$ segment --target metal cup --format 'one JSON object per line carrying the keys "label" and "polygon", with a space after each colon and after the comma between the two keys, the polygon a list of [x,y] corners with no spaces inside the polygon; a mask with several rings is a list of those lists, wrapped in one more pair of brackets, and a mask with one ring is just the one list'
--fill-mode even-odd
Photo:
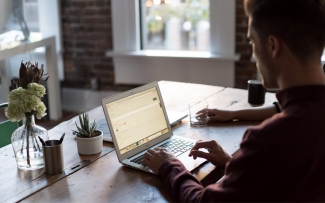
{"label": "metal cup", "polygon": [[62,142],[61,144],[60,140],[47,140],[49,141],[45,141],[45,144],[47,145],[43,145],[43,149],[45,169],[45,173],[48,174],[58,174],[63,172],[64,170],[63,153],[62,146]]}

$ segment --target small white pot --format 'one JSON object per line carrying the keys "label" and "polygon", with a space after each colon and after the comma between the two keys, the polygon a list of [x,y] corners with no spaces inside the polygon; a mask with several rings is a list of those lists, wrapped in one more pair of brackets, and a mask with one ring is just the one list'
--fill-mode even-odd
{"label": "small white pot", "polygon": [[76,137],[78,152],[79,154],[86,155],[91,155],[96,154],[101,152],[103,147],[103,133],[102,131],[98,131],[102,133],[100,135],[95,137],[87,138]]}

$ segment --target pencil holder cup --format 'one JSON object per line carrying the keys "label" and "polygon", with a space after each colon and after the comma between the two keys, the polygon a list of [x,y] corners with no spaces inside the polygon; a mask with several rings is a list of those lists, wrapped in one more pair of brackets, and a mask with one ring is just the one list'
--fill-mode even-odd
{"label": "pencil holder cup", "polygon": [[47,140],[49,141],[45,141],[45,144],[47,145],[43,145],[44,162],[45,166],[45,172],[46,174],[50,174],[52,175],[62,173],[64,169],[63,155],[62,144],[60,141],[61,140]]}

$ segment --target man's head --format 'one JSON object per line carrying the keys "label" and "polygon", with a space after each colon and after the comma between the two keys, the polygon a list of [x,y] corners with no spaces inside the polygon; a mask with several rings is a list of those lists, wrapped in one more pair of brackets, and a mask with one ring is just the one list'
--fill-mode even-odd
{"label": "man's head", "polygon": [[307,64],[311,58],[320,60],[325,44],[325,0],[245,0],[244,3],[245,11],[249,18],[249,25],[248,36],[251,40],[253,47],[253,51],[256,57],[258,69],[263,78],[264,85],[268,88],[276,88],[276,78],[277,72],[276,68],[272,67],[273,57],[278,53],[270,51],[269,46],[281,49],[285,45],[292,55],[294,57],[302,64]]}

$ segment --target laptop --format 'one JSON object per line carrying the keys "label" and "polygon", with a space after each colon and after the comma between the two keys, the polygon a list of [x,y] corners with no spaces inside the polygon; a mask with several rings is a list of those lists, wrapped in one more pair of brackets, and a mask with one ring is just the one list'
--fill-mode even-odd
{"label": "laptop", "polygon": [[206,159],[200,158],[194,159],[188,156],[189,153],[196,141],[191,139],[173,135],[159,87],[158,82],[154,82],[119,94],[106,98],[102,99],[102,105],[110,132],[116,151],[119,162],[126,166],[141,170],[146,172],[153,173],[148,166],[142,166],[142,157],[149,148],[164,147],[173,152],[189,171],[192,171],[206,161]]}
{"label": "laptop", "polygon": [[[106,118],[101,118],[103,119],[96,120],[97,128],[99,130],[103,132],[103,141],[112,142],[113,142],[110,131],[107,124]],[[169,122],[171,126],[174,126],[181,122],[184,118],[188,116],[188,114],[183,112],[168,110],[167,109],[167,114]]]}
{"label": "laptop", "polygon": [[188,116],[188,115],[187,111],[186,113],[177,111],[167,110],[167,114],[170,125],[172,126],[176,125],[181,122],[184,118]]}

